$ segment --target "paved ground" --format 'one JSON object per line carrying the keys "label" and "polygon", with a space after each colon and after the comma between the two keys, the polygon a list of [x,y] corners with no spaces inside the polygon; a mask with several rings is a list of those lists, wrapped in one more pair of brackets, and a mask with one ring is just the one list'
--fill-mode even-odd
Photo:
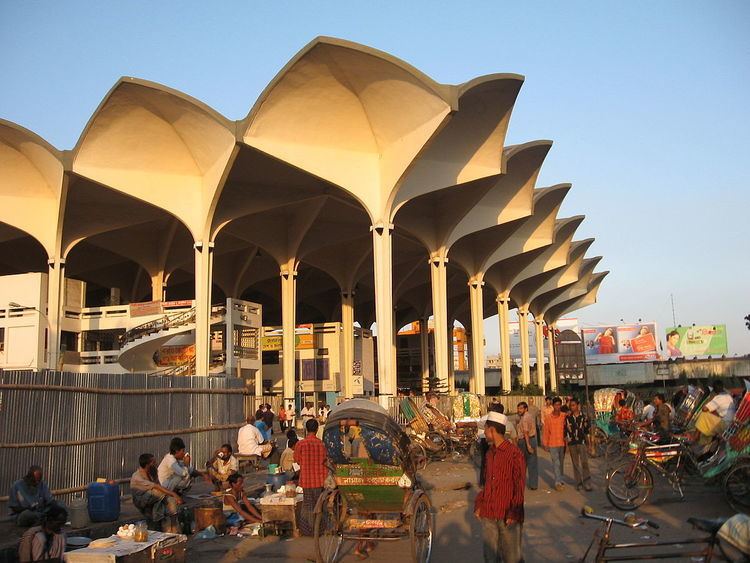
{"label": "paved ground", "polygon": [[[597,528],[597,522],[578,517],[581,507],[588,503],[601,515],[623,516],[608,503],[603,488],[602,470],[594,459],[593,467],[595,491],[588,493],[578,492],[570,485],[562,492],[550,491],[551,465],[546,454],[540,450],[541,487],[536,491],[526,491],[526,523],[524,529],[524,554],[527,562],[579,560]],[[473,501],[476,494],[476,474],[467,462],[444,461],[430,464],[423,476],[434,507],[436,528],[432,561],[438,563],[476,562],[482,559],[479,525],[472,513]],[[657,478],[657,488],[651,501],[638,512],[659,523],[662,527],[657,532],[616,528],[615,537],[618,541],[644,541],[648,539],[674,539],[697,536],[684,521],[690,516],[711,517],[732,515],[731,510],[718,491],[697,482],[687,488],[686,501],[680,501],[663,481]],[[289,540],[223,537],[206,541],[190,540],[189,545],[189,561],[194,562],[220,562],[253,561],[259,558],[282,561],[314,561],[314,542],[309,537]],[[389,562],[410,561],[409,545],[406,541],[381,543],[369,560]],[[352,553],[353,545],[348,541],[344,546],[343,562],[359,561]],[[472,484],[470,489],[452,490],[468,482]],[[568,475],[573,471],[567,458],[566,467]]]}

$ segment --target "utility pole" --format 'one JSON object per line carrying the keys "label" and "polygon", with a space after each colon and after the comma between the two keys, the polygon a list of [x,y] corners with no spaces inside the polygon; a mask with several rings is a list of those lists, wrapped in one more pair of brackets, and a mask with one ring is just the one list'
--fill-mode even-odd
{"label": "utility pole", "polygon": [[674,298],[673,294],[670,294],[672,312],[673,322],[673,326],[675,327],[677,326],[676,319],[675,311]]}

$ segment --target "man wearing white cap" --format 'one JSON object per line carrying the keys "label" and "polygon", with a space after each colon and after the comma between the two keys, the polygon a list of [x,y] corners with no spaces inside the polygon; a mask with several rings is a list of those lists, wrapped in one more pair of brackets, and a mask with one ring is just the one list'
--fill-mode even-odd
{"label": "man wearing white cap", "polygon": [[484,487],[476,497],[474,514],[480,519],[483,529],[483,550],[485,562],[519,563],[522,559],[522,526],[524,518],[525,460],[522,453],[513,443],[505,438],[507,418],[504,414],[490,411],[485,424],[485,437],[490,447],[487,451],[484,472]]}

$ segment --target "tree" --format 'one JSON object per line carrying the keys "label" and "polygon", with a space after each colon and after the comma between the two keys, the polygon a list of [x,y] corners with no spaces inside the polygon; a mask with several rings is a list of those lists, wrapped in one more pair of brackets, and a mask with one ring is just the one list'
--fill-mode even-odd
{"label": "tree", "polygon": [[750,314],[744,317],[744,318],[746,325],[749,331],[750,329]]}

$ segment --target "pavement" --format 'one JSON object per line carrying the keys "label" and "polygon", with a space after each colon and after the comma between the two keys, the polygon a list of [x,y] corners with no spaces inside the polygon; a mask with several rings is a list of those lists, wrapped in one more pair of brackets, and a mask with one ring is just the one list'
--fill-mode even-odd
{"label": "pavement", "polygon": [[[552,488],[552,469],[548,454],[539,449],[540,485],[537,491],[527,490],[525,499],[524,554],[526,562],[577,561],[583,555],[600,523],[579,516],[582,507],[589,504],[597,514],[618,518],[624,513],[612,507],[605,495],[603,461],[590,460],[594,490],[590,492],[576,491],[571,479],[572,469],[569,458],[564,461],[568,484],[561,493]],[[473,513],[473,504],[477,491],[477,472],[466,459],[450,459],[440,462],[432,462],[419,476],[433,506],[435,529],[431,562],[436,563],[468,563],[482,560],[481,528]],[[637,513],[660,524],[660,530],[633,530],[616,526],[612,537],[619,542],[651,541],[700,537],[685,521],[690,516],[712,518],[734,514],[718,488],[706,485],[699,477],[685,484],[685,500],[681,501],[664,479],[655,475],[656,488],[651,498]],[[276,537],[261,538],[224,536],[211,540],[198,540],[193,536],[188,543],[187,560],[193,563],[256,561],[261,558],[272,561],[314,561],[314,542],[312,538],[283,539]],[[86,535],[93,538],[109,536],[121,523],[141,520],[139,513],[126,498],[118,522],[93,524],[82,530],[66,530],[69,535]],[[380,542],[367,561],[392,563],[411,560],[409,541]],[[17,542],[20,532],[13,524],[0,522],[0,561],[6,561],[5,557]],[[354,543],[346,541],[339,560],[346,563],[360,560],[353,555]],[[261,471],[246,480],[248,488],[260,488],[265,476]],[[210,491],[209,485],[198,481],[190,493],[199,494]],[[676,561],[692,561],[688,558]]]}
{"label": "pavement", "polygon": [[[526,562],[577,561],[582,557],[600,523],[579,517],[582,506],[589,505],[599,514],[619,518],[625,514],[609,504],[604,490],[603,465],[599,460],[591,460],[594,490],[590,492],[576,491],[571,479],[572,469],[569,458],[564,461],[568,484],[561,493],[552,489],[552,469],[548,454],[539,449],[540,485],[537,491],[527,490],[525,501],[524,554]],[[473,502],[476,495],[477,471],[466,461],[449,459],[442,462],[432,462],[420,475],[433,505],[435,528],[431,561],[435,563],[473,562],[482,560],[481,528],[473,513]],[[619,542],[651,541],[700,537],[685,521],[690,516],[710,518],[734,514],[718,488],[708,486],[699,479],[685,484],[686,498],[682,502],[663,479],[655,476],[656,488],[649,502],[637,511],[638,515],[657,522],[661,526],[659,530],[632,530],[620,526],[614,529],[613,538]],[[282,539],[274,537],[260,539],[254,538],[220,537],[213,540],[190,540],[188,544],[188,560],[193,563],[254,561],[261,558],[272,561],[314,561],[314,542],[312,538]],[[367,561],[397,562],[411,561],[410,546],[407,540],[379,543]],[[353,553],[354,542],[344,542],[340,562],[360,561]],[[675,561],[692,561],[686,557]]]}

